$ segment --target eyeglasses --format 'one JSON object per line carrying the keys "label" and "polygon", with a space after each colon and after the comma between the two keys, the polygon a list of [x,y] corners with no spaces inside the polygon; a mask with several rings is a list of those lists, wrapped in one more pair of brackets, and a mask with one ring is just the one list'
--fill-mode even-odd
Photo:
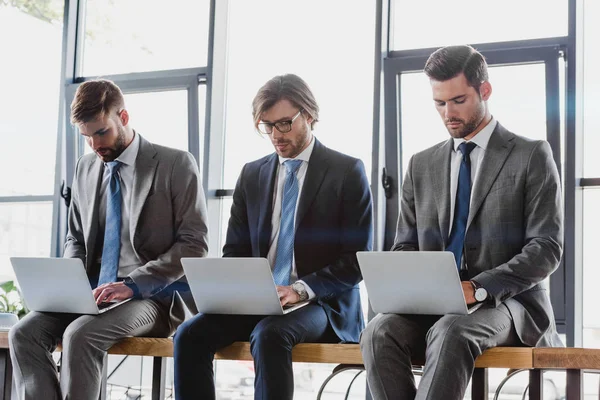
{"label": "eyeglasses", "polygon": [[258,125],[258,131],[263,134],[270,135],[273,131],[273,126],[281,133],[287,133],[291,131],[293,122],[301,115],[303,109],[300,109],[296,115],[290,120],[286,120],[280,121],[274,123],[264,122],[260,122]]}

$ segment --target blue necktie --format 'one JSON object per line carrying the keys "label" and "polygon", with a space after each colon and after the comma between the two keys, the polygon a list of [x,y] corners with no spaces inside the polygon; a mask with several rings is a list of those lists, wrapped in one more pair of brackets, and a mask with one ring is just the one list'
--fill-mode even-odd
{"label": "blue necktie", "polygon": [[102,258],[99,280],[98,281],[98,286],[107,283],[116,282],[119,264],[121,237],[121,206],[122,198],[118,170],[122,164],[118,161],[113,161],[106,164],[109,169],[110,176],[107,193],[106,210],[106,217]]}
{"label": "blue necktie", "polygon": [[470,142],[464,142],[459,145],[458,149],[462,152],[463,156],[460,166],[454,213],[454,218],[452,227],[446,250],[454,253],[457,266],[460,272],[467,222],[469,214],[471,189],[471,167],[470,154],[477,144]]}
{"label": "blue necktie", "polygon": [[278,285],[287,286],[290,282],[290,277],[292,270],[292,266],[294,247],[294,238],[295,234],[294,221],[296,206],[299,192],[298,181],[296,176],[296,172],[303,162],[300,160],[287,160],[282,164],[286,167],[287,171],[283,192],[282,201],[281,218],[277,246],[275,266],[273,272],[274,281]]}

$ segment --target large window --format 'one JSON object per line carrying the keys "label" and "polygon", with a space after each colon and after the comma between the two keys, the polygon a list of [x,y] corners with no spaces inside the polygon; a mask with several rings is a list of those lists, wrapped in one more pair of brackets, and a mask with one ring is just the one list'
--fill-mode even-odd
{"label": "large window", "polygon": [[426,48],[467,43],[484,43],[563,36],[567,36],[567,0],[507,0],[499,1],[463,0],[456,1],[434,0],[417,1],[401,0],[393,0],[393,49],[400,50]]}
{"label": "large window", "polygon": [[600,200],[600,159],[597,154],[600,143],[600,124],[597,115],[600,104],[600,78],[597,66],[600,61],[600,50],[593,44],[600,33],[600,29],[597,20],[600,15],[600,2],[587,0],[581,2],[584,8],[583,43],[583,135],[583,177],[590,181],[583,190],[583,247],[583,255],[582,259],[583,269],[583,346],[588,347],[600,347],[600,316],[596,307],[600,300],[600,293],[598,289],[598,283],[600,279],[598,264],[598,257],[595,250],[600,240],[600,214],[598,207]]}
{"label": "large window", "polygon": [[0,50],[3,60],[0,64],[0,136],[3,150],[0,159],[0,242],[0,278],[9,279],[13,275],[8,256],[49,256],[51,251],[53,197],[55,190],[55,173],[60,85],[63,0],[46,1],[38,7],[30,7],[24,2],[10,2],[10,6],[0,2]]}

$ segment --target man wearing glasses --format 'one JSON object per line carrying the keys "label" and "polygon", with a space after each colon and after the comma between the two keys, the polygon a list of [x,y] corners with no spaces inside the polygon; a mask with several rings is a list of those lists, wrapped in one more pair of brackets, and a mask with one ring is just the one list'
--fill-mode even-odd
{"label": "man wearing glasses", "polygon": [[235,189],[223,257],[266,257],[270,262],[282,305],[292,304],[309,299],[311,304],[283,316],[199,315],[183,324],[175,334],[175,388],[177,399],[216,399],[212,362],[216,351],[236,341],[250,341],[255,368],[255,399],[292,400],[293,394],[292,347],[300,342],[357,342],[363,323],[358,284],[362,279],[355,254],[372,248],[372,199],[362,161],[327,148],[313,136],[312,130],[318,119],[319,108],[310,89],[301,78],[292,74],[274,77],[259,90],[253,102],[254,126],[270,139],[275,149],[275,153],[244,165]]}

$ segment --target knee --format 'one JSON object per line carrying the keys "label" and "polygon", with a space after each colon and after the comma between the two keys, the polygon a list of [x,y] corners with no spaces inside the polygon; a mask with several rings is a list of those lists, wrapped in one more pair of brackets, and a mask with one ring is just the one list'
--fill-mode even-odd
{"label": "knee", "polygon": [[282,331],[272,324],[267,324],[259,323],[251,333],[250,338],[251,353],[255,358],[264,352],[287,350],[291,351],[293,345]]}
{"label": "knee", "polygon": [[9,346],[12,350],[17,350],[24,345],[32,340],[33,336],[32,327],[23,320],[21,320],[9,330],[8,334]]}
{"label": "knee", "polygon": [[173,341],[175,352],[179,353],[183,350],[191,348],[199,348],[203,346],[208,348],[210,346],[211,338],[210,332],[211,330],[210,324],[208,324],[203,315],[199,315],[182,323],[177,329],[173,337]]}
{"label": "knee", "polygon": [[63,335],[62,342],[63,348],[65,354],[70,354],[69,349],[80,349],[93,344],[93,332],[89,332],[81,326],[72,322],[65,330]]}
{"label": "knee", "polygon": [[404,340],[404,335],[392,335],[395,330],[392,325],[393,325],[396,318],[401,318],[400,316],[392,314],[380,314],[371,321],[362,332],[360,336],[360,344],[363,354],[375,354],[378,348],[380,348],[391,340],[401,347],[405,345]]}
{"label": "knee", "polygon": [[20,321],[9,330],[8,334],[9,346],[12,351],[17,351],[21,348],[31,346],[32,343],[41,341],[36,339],[41,336],[42,332],[40,332],[39,324],[35,322],[35,313],[32,313]]}
{"label": "knee", "polygon": [[465,335],[465,330],[464,319],[459,316],[454,316],[446,315],[439,320],[428,330],[426,340],[428,345],[436,342],[451,346],[453,348],[463,348],[470,345],[469,335]]}

